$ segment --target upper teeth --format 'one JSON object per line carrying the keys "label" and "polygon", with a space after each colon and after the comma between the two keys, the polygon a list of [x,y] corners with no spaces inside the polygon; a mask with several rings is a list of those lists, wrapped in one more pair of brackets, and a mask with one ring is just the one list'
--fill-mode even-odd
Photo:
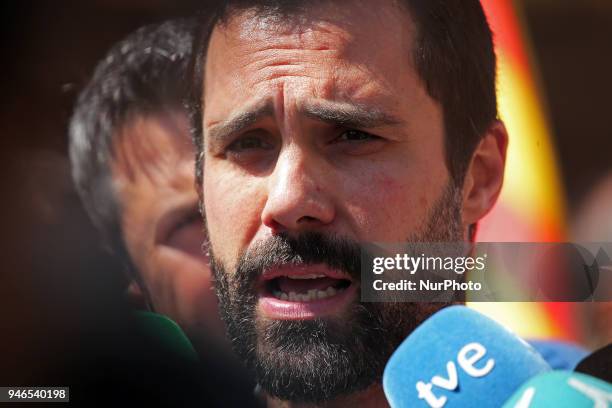
{"label": "upper teeth", "polygon": [[300,280],[305,279],[314,279],[323,278],[327,277],[325,275],[309,274],[308,275],[290,276],[286,276],[290,279],[296,279]]}
{"label": "upper teeth", "polygon": [[305,293],[298,293],[294,292],[286,293],[279,291],[274,291],[273,295],[277,298],[282,300],[295,301],[300,301],[305,302],[312,301],[318,299],[322,299],[333,296],[339,291],[330,286],[326,290],[322,290],[312,289]]}

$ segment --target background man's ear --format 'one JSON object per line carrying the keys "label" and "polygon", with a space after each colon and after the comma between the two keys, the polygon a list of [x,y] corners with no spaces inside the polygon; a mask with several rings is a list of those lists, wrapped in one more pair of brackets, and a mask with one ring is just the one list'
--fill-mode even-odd
{"label": "background man's ear", "polygon": [[465,176],[463,187],[463,199],[462,220],[465,225],[471,225],[476,223],[490,211],[499,196],[503,183],[508,136],[505,126],[501,121],[496,120],[489,128],[484,136],[478,144],[474,152]]}
{"label": "background man's ear", "polygon": [[135,280],[131,280],[127,288],[126,292],[129,304],[138,309],[144,310],[148,310],[148,305],[142,290],[139,284]]}

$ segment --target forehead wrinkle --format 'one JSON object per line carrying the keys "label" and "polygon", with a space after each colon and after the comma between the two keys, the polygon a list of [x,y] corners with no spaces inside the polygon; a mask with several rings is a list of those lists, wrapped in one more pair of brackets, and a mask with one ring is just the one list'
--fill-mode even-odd
{"label": "forehead wrinkle", "polygon": [[[297,19],[300,24],[287,24],[288,20],[259,15],[252,9],[242,11],[233,15],[220,31],[224,31],[225,45],[232,47],[239,60],[248,60],[243,67],[254,71],[250,78],[255,82],[285,77],[307,76],[308,68],[318,67],[322,60],[337,59],[344,66],[360,71],[363,76],[369,76],[389,87],[389,79],[370,66],[371,60],[360,51],[369,43],[384,52],[386,41],[399,36],[399,42],[404,44],[402,55],[393,57],[394,62],[399,65],[412,65],[411,52],[412,44],[407,44],[405,33],[413,34],[412,24],[405,24],[410,15],[394,3],[395,7],[399,12],[390,16],[389,11],[369,13],[362,20],[356,21],[353,15],[343,8],[326,2],[322,7],[296,11],[297,15],[287,16],[290,21]],[[365,23],[378,25],[384,28],[389,25],[388,19],[401,21],[401,30],[386,30],[384,38],[361,35],[360,25]],[[365,2],[360,13],[364,15]],[[335,72],[328,77],[333,80]],[[342,82],[342,76],[335,79]],[[333,13],[328,8],[334,7]]]}
{"label": "forehead wrinkle", "polygon": [[[328,18],[329,12],[323,12],[321,7],[310,7],[287,12],[269,11],[263,11],[251,8],[231,14],[228,20],[219,24],[229,31],[236,29],[239,41],[251,41],[255,38],[260,39],[282,37],[295,39],[302,39],[301,46],[308,46],[309,33],[316,31],[330,35],[329,40],[337,39],[344,30],[338,30],[340,20]],[[342,22],[346,23],[351,19],[341,18]],[[343,11],[342,7],[337,9]],[[329,6],[334,4],[325,4]]]}
{"label": "forehead wrinkle", "polygon": [[[395,34],[388,28],[395,27],[409,28],[412,33],[412,24],[406,24],[406,19],[413,23],[412,15],[402,2],[397,0],[388,0],[392,7],[372,7],[371,0],[351,0],[340,2],[307,2],[307,6],[290,7],[287,11],[270,9],[265,7],[253,7],[235,10],[227,15],[225,20],[218,24],[227,32],[233,32],[238,42],[244,44],[268,40],[273,42],[281,48],[287,48],[289,43],[296,44],[298,48],[305,50],[320,50],[321,37],[325,39],[327,49],[338,48],[351,43],[359,44],[373,39],[369,36],[360,34],[364,24],[380,26],[388,36]],[[351,7],[349,3],[356,3],[356,7]],[[396,39],[388,38],[384,41]]]}
{"label": "forehead wrinkle", "polygon": [[118,149],[124,151],[117,158],[114,163],[115,173],[119,176],[116,178],[126,179],[131,183],[137,183],[143,178],[154,184],[158,184],[162,181],[169,181],[171,185],[176,183],[179,176],[177,169],[179,163],[184,160],[173,156],[174,160],[170,159],[169,154],[158,149],[139,143],[137,147],[131,143],[131,147],[119,147]]}
{"label": "forehead wrinkle", "polygon": [[[372,102],[367,105],[378,104],[388,112],[396,113],[407,108],[389,99],[398,89],[392,79],[399,75],[401,66],[411,65],[412,36],[413,26],[406,21],[410,14],[396,7],[378,12],[365,2],[358,1],[361,8],[357,13],[365,18],[356,18],[353,13],[336,4],[325,3],[321,6],[294,12],[300,17],[295,20],[295,14],[288,19],[259,15],[253,9],[241,10],[232,15],[215,29],[218,33],[214,49],[219,56],[205,73],[206,79],[210,79],[206,72],[224,73],[230,71],[233,75],[221,75],[220,80],[206,82],[205,92],[210,95],[224,95],[224,86],[228,86],[235,98],[240,98],[244,86],[267,95],[278,86],[287,85],[295,91],[291,98],[318,98],[356,102]],[[364,24],[380,26],[385,34],[381,37],[372,38],[361,29]],[[377,65],[362,51],[366,45],[375,47],[383,54]],[[385,45],[388,38],[399,38],[402,52],[399,56],[394,49]],[[210,119],[222,120],[230,115],[212,108]],[[247,83],[236,86],[237,78],[243,78]],[[390,24],[389,20],[400,20],[401,24]],[[380,62],[390,69],[381,71]],[[389,31],[388,26],[403,28]],[[297,21],[301,24],[288,24],[287,21]],[[329,62],[333,59],[338,60],[334,65]],[[223,49],[232,51],[218,54]],[[298,79],[283,83],[287,79]]]}
{"label": "forehead wrinkle", "polygon": [[249,9],[231,15],[228,21],[219,24],[215,31],[222,32],[226,44],[232,44],[236,47],[236,51],[243,57],[253,56],[258,60],[267,55],[278,55],[284,51],[290,52],[329,51],[342,54],[351,43],[352,33],[336,21],[330,20],[327,16],[314,13],[310,10],[298,11],[294,14],[279,16],[275,14],[257,14],[257,10]]}
{"label": "forehead wrinkle", "polygon": [[243,70],[250,72],[251,81],[257,83],[286,76],[290,77],[311,76],[309,72],[319,67],[321,61],[333,59],[341,59],[350,42],[330,30],[320,30],[310,27],[306,31],[295,34],[277,34],[264,35],[251,32],[248,40],[241,41],[231,34],[225,37],[225,47],[230,47],[234,49],[233,57],[230,52],[230,58]]}
{"label": "forehead wrinkle", "polygon": [[[179,164],[193,159],[193,147],[189,138],[188,130],[181,127],[179,122],[169,114],[139,115],[131,120],[118,131],[112,149],[113,155],[112,168],[116,178],[136,184],[142,176],[152,183],[156,184],[163,180],[175,183],[182,177],[178,169]],[[161,141],[163,142],[163,147],[156,144]]]}

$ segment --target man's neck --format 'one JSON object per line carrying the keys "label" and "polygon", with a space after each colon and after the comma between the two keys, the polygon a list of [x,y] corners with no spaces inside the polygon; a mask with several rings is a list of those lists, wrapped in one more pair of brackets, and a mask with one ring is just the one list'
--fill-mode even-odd
{"label": "man's neck", "polygon": [[372,408],[381,408],[389,407],[382,388],[381,384],[375,384],[363,391],[329,401],[317,404],[305,403],[297,403],[289,401],[284,401],[268,397],[267,402],[268,408],[332,408],[349,407]]}

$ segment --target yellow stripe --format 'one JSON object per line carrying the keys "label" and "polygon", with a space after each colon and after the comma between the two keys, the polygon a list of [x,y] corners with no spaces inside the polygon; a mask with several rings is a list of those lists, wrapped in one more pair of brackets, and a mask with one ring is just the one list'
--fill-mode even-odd
{"label": "yellow stripe", "polygon": [[468,303],[468,306],[486,315],[512,330],[515,333],[521,337],[533,339],[534,338],[549,338],[562,337],[562,333],[550,318],[546,310],[538,303],[518,302],[476,302],[472,303]]}
{"label": "yellow stripe", "polygon": [[505,123],[509,133],[509,144],[504,186],[500,199],[509,204],[522,216],[532,224],[537,225],[543,217],[560,226],[565,224],[565,210],[562,198],[562,189],[548,125],[541,107],[541,103],[527,77],[510,65],[500,51],[499,56],[499,71],[498,96],[500,116]]}

